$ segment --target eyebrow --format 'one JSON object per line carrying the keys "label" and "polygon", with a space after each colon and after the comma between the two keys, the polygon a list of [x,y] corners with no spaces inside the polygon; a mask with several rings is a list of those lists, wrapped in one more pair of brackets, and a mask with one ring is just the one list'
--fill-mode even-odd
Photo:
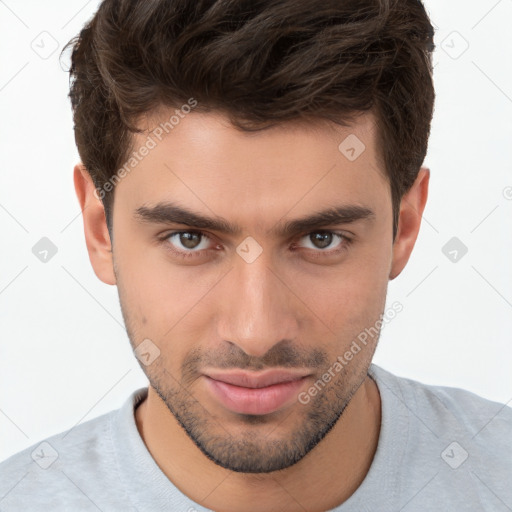
{"label": "eyebrow", "polygon": [[[163,202],[151,207],[141,206],[135,210],[135,218],[141,222],[166,224],[171,223],[182,224],[192,228],[210,230],[232,235],[240,235],[244,231],[240,226],[231,223],[221,217],[209,217],[180,206],[171,202]],[[287,221],[283,223],[279,222],[269,230],[269,234],[282,237],[300,234],[306,231],[320,228],[328,225],[343,224],[348,224],[363,220],[375,220],[375,212],[370,208],[358,205],[341,205],[316,212],[304,217]]]}

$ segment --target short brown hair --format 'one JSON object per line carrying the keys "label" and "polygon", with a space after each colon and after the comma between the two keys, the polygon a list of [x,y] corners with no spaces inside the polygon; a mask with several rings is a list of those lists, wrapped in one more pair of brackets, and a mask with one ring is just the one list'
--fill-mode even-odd
{"label": "short brown hair", "polygon": [[[220,110],[227,114],[235,127],[244,130],[258,130],[285,121],[309,118],[323,118],[345,126],[358,113],[371,110],[376,117],[378,147],[390,185],[393,210],[393,241],[397,231],[400,202],[415,180],[426,154],[435,97],[432,78],[433,29],[421,0],[104,0],[95,15],[66,47],[71,46],[70,95],[73,110],[75,138],[80,157],[97,187],[108,181],[125,162],[132,148],[134,133],[142,131],[135,125],[140,116],[162,107],[176,107],[194,97],[198,102],[197,111]],[[102,197],[110,234],[114,190]]]}

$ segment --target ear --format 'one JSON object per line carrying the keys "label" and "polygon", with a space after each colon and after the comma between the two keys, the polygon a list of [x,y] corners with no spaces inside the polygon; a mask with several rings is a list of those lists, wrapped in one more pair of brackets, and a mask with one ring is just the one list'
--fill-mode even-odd
{"label": "ear", "polygon": [[90,175],[83,164],[79,163],[74,168],[74,185],[77,196],[82,212],[86,244],[90,260],[94,271],[97,277],[106,284],[115,285],[116,281],[113,264],[112,248],[103,205],[96,192],[94,184]]}
{"label": "ear", "polygon": [[406,265],[412,252],[414,246],[419,232],[423,212],[427,201],[430,170],[425,167],[421,167],[418,175],[410,190],[403,197],[400,204],[399,223],[398,229],[395,241],[393,245],[393,255],[391,268],[389,279],[392,280],[400,274]]}

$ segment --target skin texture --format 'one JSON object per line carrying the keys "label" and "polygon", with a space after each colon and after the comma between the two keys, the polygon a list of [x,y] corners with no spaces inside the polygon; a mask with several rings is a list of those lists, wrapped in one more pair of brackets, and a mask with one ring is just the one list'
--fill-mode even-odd
{"label": "skin texture", "polygon": [[[295,400],[272,413],[258,416],[235,413],[221,405],[209,392],[202,372],[212,368],[239,368],[256,371],[269,368],[300,368],[309,374],[299,391],[307,391],[366,328],[374,326],[384,312],[388,281],[398,276],[406,265],[416,241],[428,193],[429,170],[422,167],[414,185],[402,200],[397,238],[392,243],[392,213],[390,187],[377,154],[372,113],[362,114],[350,128],[326,122],[289,122],[263,131],[248,133],[237,131],[220,112],[188,114],[116,187],[113,214],[113,245],[110,239],[101,202],[95,197],[93,181],[80,163],[75,168],[75,187],[83,213],[86,242],[94,272],[104,283],[117,285],[123,314],[132,347],[149,338],[161,353],[150,365],[140,365],[150,381],[148,397],[136,410],[136,424],[150,453],[165,474],[183,492],[201,505],[220,512],[329,510],[346,500],[364,480],[377,447],[381,417],[379,391],[367,372],[379,338],[375,335],[332,380],[305,405]],[[205,216],[220,217],[241,227],[241,233],[234,235],[202,229],[211,238],[196,238],[200,252],[185,260],[171,251],[192,252],[179,236],[168,238],[172,232],[198,229],[180,224],[143,222],[135,214],[137,208],[170,200]],[[320,229],[306,231],[292,239],[270,233],[271,228],[329,207],[344,204],[366,206],[376,214],[370,219],[321,227],[352,238],[350,245],[335,235],[325,248],[309,236]],[[364,152],[352,163],[338,149],[339,143],[353,133],[367,146]],[[263,250],[250,264],[235,249],[250,235]],[[169,114],[162,112],[146,119],[148,131]],[[142,146],[149,132],[135,136],[134,149]]]}

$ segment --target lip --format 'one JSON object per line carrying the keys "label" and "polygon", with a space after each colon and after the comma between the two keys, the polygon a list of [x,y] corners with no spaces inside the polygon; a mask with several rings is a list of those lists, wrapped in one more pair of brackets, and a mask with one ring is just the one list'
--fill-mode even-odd
{"label": "lip", "polygon": [[302,370],[298,371],[276,370],[269,370],[262,372],[251,372],[235,370],[230,372],[210,371],[204,374],[212,379],[241,387],[252,388],[261,388],[281,383],[297,380],[308,375],[308,373]]}
{"label": "lip", "polygon": [[210,372],[204,375],[206,385],[210,393],[225,407],[234,412],[242,414],[262,415],[272,413],[296,400],[298,392],[308,375],[303,372],[277,371],[272,370],[263,373],[255,374],[251,372]]}

